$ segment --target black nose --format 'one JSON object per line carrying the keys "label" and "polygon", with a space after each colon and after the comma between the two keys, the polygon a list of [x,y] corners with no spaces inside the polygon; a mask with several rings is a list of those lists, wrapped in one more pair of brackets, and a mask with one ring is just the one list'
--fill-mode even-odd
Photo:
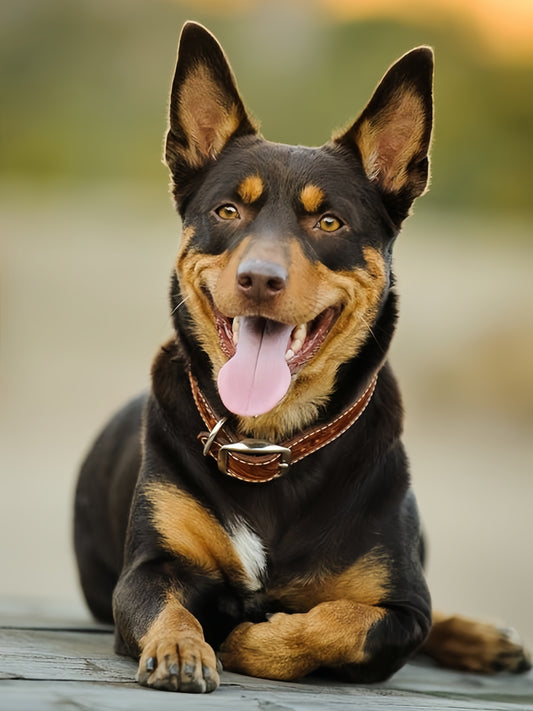
{"label": "black nose", "polygon": [[269,299],[275,296],[284,290],[286,286],[288,274],[285,268],[279,264],[265,260],[253,259],[247,259],[240,264],[237,271],[237,289],[253,300],[260,301]]}

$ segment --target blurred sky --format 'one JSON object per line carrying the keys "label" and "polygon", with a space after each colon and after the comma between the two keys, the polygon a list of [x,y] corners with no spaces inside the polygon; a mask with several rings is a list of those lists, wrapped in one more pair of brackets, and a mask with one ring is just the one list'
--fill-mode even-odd
{"label": "blurred sky", "polygon": [[[468,23],[482,38],[486,46],[503,60],[526,60],[533,55],[533,3],[529,0],[295,0],[302,7],[314,5],[328,15],[344,20],[381,17],[405,19],[416,22],[440,22],[450,17],[458,18],[463,22]],[[240,13],[262,4],[262,0],[191,0],[184,0],[184,4],[192,9],[201,7],[214,13],[225,13],[229,11]]]}
{"label": "blurred sky", "polygon": [[529,0],[317,0],[328,10],[343,18],[386,16],[415,21],[428,20],[439,23],[449,16],[457,17],[469,24],[480,34],[486,47],[495,53],[502,60],[516,60],[529,59],[533,54],[533,3]]}

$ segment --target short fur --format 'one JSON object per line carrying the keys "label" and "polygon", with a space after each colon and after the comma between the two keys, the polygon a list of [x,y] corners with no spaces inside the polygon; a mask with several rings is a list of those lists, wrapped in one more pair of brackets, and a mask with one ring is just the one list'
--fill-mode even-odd
{"label": "short fur", "polygon": [[[430,598],[423,574],[423,543],[401,435],[403,414],[399,390],[386,359],[398,312],[390,261],[393,244],[414,199],[426,190],[432,117],[432,51],[425,46],[411,51],[390,68],[358,120],[319,149],[266,142],[246,112],[224,53],[213,36],[198,24],[188,23],[182,31],[172,92],[165,154],[184,231],[171,286],[171,307],[175,333],[154,359],[151,391],[126,406],[101,433],[82,468],[76,496],[75,543],[82,585],[89,607],[97,618],[116,624],[116,651],[139,658],[138,682],[156,688],[197,692],[213,691],[220,683],[217,656],[228,670],[277,679],[295,679],[320,669],[357,682],[380,682],[395,672],[425,641],[428,652],[448,665],[487,671],[503,668],[518,671],[528,667],[527,653],[503,633],[455,617],[432,620]],[[220,472],[214,459],[203,456],[198,434],[205,428],[191,391],[190,372],[211,405],[238,435],[280,442],[311,426],[326,426],[358,398],[377,373],[376,390],[358,421],[337,439],[292,465],[279,479],[259,484],[236,480]],[[271,411],[256,417],[238,417],[226,412],[216,387],[217,372],[235,352],[231,334],[233,319],[251,315],[304,328],[303,342],[289,358],[292,376],[288,393]]]}

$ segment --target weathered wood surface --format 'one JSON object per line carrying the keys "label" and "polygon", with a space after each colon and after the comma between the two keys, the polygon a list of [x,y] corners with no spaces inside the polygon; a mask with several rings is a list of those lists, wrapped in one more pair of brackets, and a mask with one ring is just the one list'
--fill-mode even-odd
{"label": "weathered wood surface", "polygon": [[451,672],[436,668],[428,661],[419,658],[407,666],[385,684],[357,686],[312,678],[298,683],[280,683],[223,672],[221,688],[213,694],[203,696],[181,695],[144,689],[133,683],[136,665],[133,661],[113,654],[111,629],[83,619],[78,620],[41,616],[36,619],[19,611],[10,617],[0,608],[0,711],[35,711],[57,709],[68,711],[145,711],[150,708],[161,710],[185,709],[247,711],[305,711],[331,709],[337,711],[358,708],[370,711],[385,709],[443,711],[452,709],[486,711],[533,711],[533,675],[487,677]]}

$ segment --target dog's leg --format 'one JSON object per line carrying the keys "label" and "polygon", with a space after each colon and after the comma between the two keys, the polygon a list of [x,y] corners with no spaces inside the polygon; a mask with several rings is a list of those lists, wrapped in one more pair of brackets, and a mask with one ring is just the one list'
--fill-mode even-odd
{"label": "dog's leg", "polygon": [[429,636],[421,650],[444,666],[456,669],[490,674],[502,671],[517,673],[526,671],[532,666],[529,654],[522,644],[515,631],[511,629],[500,628],[494,625],[459,616],[447,616],[440,613],[433,613],[433,625]]}
{"label": "dog's leg", "polygon": [[206,643],[201,625],[191,612],[187,610],[177,589],[168,588],[162,576],[158,576],[154,570],[143,572],[137,569],[122,577],[115,592],[114,601],[117,640],[116,647],[117,651],[139,658],[137,681],[142,685],[164,690],[202,693],[214,691],[220,684],[215,654],[211,646]]}
{"label": "dog's leg", "polygon": [[157,688],[199,693],[212,691],[218,687],[219,681],[214,651],[205,641],[200,623],[196,619],[179,601],[174,595],[169,594],[161,611],[140,641],[141,652],[137,677],[140,684]]}
{"label": "dog's leg", "polygon": [[384,608],[360,604],[346,599],[320,603],[308,612],[291,614],[276,613],[265,623],[242,623],[230,634],[221,647],[219,655],[225,669],[254,676],[282,680],[296,680],[320,668],[328,668],[353,682],[374,682],[386,679],[400,667],[422,642],[427,631],[427,624],[410,612],[391,612]]}

